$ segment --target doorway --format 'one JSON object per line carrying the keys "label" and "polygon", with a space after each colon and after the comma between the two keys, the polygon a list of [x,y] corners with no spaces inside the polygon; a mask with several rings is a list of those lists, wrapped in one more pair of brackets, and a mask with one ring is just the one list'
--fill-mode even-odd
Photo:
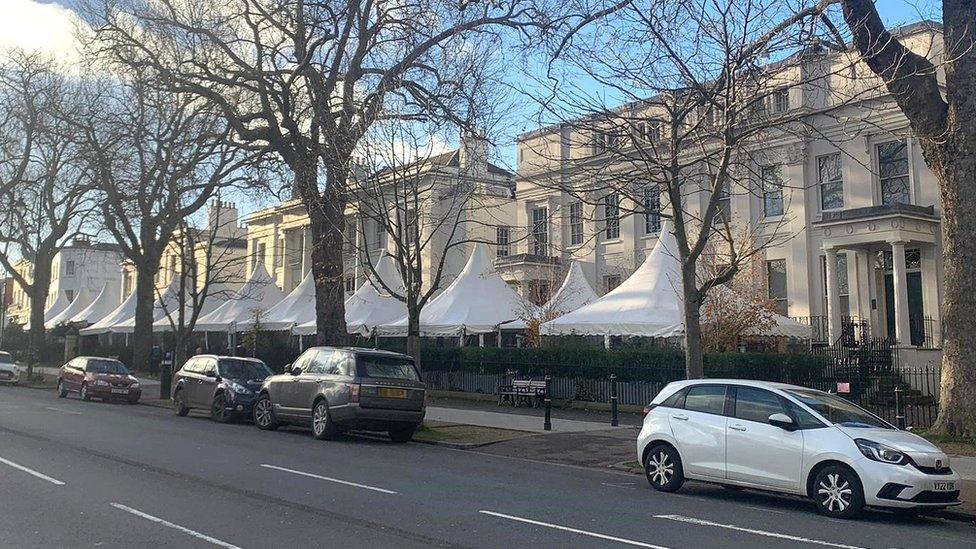
{"label": "doorway", "polygon": [[[907,281],[910,335],[910,345],[919,346],[924,344],[925,337],[923,320],[924,316],[922,285],[922,273],[918,271],[906,272]],[[888,337],[893,341],[895,337],[895,312],[894,299],[893,274],[887,272],[884,277],[884,288]]]}

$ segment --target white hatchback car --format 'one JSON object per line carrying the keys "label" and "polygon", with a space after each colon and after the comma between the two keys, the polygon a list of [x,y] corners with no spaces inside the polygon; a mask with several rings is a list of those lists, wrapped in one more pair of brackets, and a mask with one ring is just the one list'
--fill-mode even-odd
{"label": "white hatchback car", "polygon": [[8,352],[0,351],[0,384],[16,384],[19,382],[20,374],[20,368],[16,363],[12,356]]}
{"label": "white hatchback car", "polygon": [[732,488],[750,488],[812,497],[823,514],[839,518],[854,517],[866,506],[907,509],[937,509],[959,504],[960,477],[949,468],[949,456],[923,438],[896,428],[869,412],[836,395],[792,385],[748,380],[692,380],[672,383],[665,387],[645,409],[646,414],[637,443],[637,453],[651,487],[668,492],[677,490],[687,478],[716,483]]}

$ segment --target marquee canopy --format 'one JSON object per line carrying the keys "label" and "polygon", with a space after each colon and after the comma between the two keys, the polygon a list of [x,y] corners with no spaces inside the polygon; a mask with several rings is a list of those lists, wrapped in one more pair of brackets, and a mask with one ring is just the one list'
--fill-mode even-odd
{"label": "marquee canopy", "polygon": [[92,297],[86,287],[82,287],[77,296],[71,301],[69,305],[60,312],[49,319],[45,323],[45,328],[50,330],[61,324],[66,324],[72,317],[92,303]]}
{"label": "marquee canopy", "polygon": [[80,335],[93,335],[114,332],[113,327],[122,322],[134,317],[136,306],[136,292],[132,291],[118,306],[88,327],[79,330]]}
{"label": "marquee canopy", "polygon": [[81,310],[65,321],[68,324],[77,324],[90,325],[104,318],[116,308],[119,304],[118,287],[105,283],[97,296],[92,300],[88,306]]}
{"label": "marquee canopy", "polygon": [[266,314],[273,306],[282,301],[285,295],[277,286],[265,268],[262,262],[257,262],[250,276],[240,290],[218,305],[208,314],[199,316],[195,328],[199,331],[242,331],[251,328],[257,315],[259,324],[263,325]]}
{"label": "marquee canopy", "polygon": [[276,331],[290,330],[300,325],[315,321],[315,286],[311,270],[294,289],[276,304],[269,309],[260,323],[265,330]]}

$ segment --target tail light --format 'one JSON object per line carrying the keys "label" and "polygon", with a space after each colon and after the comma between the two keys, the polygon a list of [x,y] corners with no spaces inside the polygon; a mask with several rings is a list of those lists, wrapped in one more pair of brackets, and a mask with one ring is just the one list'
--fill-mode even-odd
{"label": "tail light", "polygon": [[358,403],[360,400],[360,392],[361,388],[360,384],[352,384],[350,387],[350,395],[349,400],[353,403]]}
{"label": "tail light", "polygon": [[649,405],[645,405],[642,411],[642,419],[647,417],[646,416],[658,405],[654,404],[647,404]]}

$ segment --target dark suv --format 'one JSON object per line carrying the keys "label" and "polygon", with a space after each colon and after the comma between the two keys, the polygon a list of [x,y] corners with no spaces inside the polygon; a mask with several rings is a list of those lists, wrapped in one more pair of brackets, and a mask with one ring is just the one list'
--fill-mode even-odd
{"label": "dark suv", "polygon": [[307,350],[283,374],[270,377],[264,383],[253,413],[255,424],[262,429],[270,430],[289,423],[311,425],[314,436],[319,439],[327,439],[344,430],[386,431],[394,442],[407,442],[421,423],[425,412],[425,387],[411,357],[402,354],[371,349],[315,347]]}
{"label": "dark suv", "polygon": [[227,422],[237,417],[248,417],[264,380],[273,373],[260,359],[209,355],[198,355],[189,359],[176,374],[174,379],[173,398],[174,411],[181,416],[185,416],[193,408],[209,410],[213,420],[220,422]]}

